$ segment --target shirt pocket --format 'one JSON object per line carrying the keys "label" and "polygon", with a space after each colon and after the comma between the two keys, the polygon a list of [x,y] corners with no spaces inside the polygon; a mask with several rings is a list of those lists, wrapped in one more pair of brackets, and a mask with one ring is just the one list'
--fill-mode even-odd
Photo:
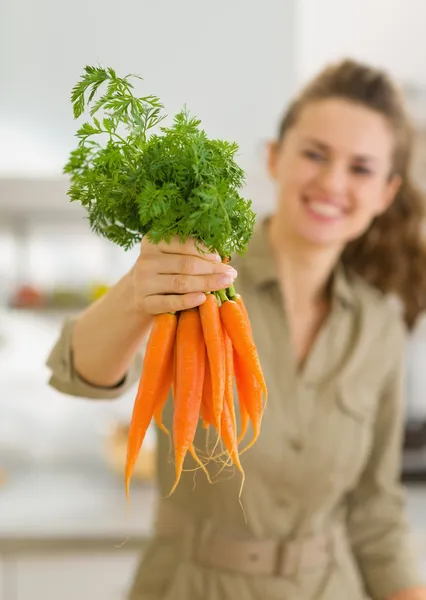
{"label": "shirt pocket", "polygon": [[359,381],[347,381],[339,384],[334,391],[332,404],[327,419],[327,425],[324,429],[323,443],[328,446],[328,453],[330,472],[343,487],[350,486],[358,479],[368,459],[374,438],[374,428],[377,400],[373,388],[364,382]]}

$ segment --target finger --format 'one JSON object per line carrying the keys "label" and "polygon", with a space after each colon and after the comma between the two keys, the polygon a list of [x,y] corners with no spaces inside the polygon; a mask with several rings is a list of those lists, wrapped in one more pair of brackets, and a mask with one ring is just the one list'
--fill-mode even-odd
{"label": "finger", "polygon": [[192,239],[189,238],[182,243],[178,237],[173,237],[169,245],[167,242],[163,241],[158,244],[158,251],[168,254],[181,254],[201,257],[205,260],[220,262],[221,260],[219,254],[213,253],[203,244],[197,243]]}
{"label": "finger", "polygon": [[235,278],[237,274],[236,270],[232,267],[223,263],[210,260],[205,260],[197,256],[186,254],[170,254],[162,260],[158,260],[156,265],[158,273],[163,274],[205,275],[216,274],[228,274]]}
{"label": "finger", "polygon": [[205,294],[199,293],[189,293],[191,294],[169,295],[158,295],[146,296],[145,301],[146,311],[150,314],[154,315],[185,310],[199,306],[204,302],[206,298]]}
{"label": "finger", "polygon": [[152,284],[156,288],[150,287],[150,281],[146,285],[147,295],[150,295],[150,291],[154,294],[174,294],[203,293],[209,291],[216,291],[230,286],[233,282],[235,278],[229,274],[195,275],[162,275],[160,274],[153,279]]}

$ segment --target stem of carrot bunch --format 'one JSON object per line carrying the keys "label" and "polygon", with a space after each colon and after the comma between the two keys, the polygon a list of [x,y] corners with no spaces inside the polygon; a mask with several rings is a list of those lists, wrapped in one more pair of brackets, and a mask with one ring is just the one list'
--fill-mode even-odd
{"label": "stem of carrot bunch", "polygon": [[218,303],[219,308],[222,304],[222,302],[218,291],[214,291],[216,292],[212,292],[215,296]]}
{"label": "stem of carrot bunch", "polygon": [[218,296],[222,304],[223,303],[227,301],[228,301],[228,297],[225,290],[219,290],[217,293]]}
{"label": "stem of carrot bunch", "polygon": [[226,289],[227,297],[231,300],[235,299],[237,295],[236,292],[235,288],[233,284]]}

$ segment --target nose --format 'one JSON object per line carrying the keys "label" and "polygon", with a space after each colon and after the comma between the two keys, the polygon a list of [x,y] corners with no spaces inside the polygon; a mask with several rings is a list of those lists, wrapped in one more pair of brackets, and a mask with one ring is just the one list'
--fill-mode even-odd
{"label": "nose", "polygon": [[338,163],[330,163],[323,166],[319,175],[319,182],[318,182],[324,193],[332,195],[341,195],[346,193],[348,184],[348,176],[346,168],[342,165]]}

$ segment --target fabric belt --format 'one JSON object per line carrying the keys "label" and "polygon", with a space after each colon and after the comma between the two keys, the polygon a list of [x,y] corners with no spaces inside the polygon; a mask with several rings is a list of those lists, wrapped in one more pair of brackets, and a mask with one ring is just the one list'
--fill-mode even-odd
{"label": "fabric belt", "polygon": [[214,531],[208,524],[197,522],[168,502],[159,505],[156,533],[158,537],[181,536],[186,542],[184,552],[197,562],[207,567],[229,570],[249,575],[290,577],[300,571],[305,571],[328,566],[338,554],[346,539],[343,526],[339,524],[332,527],[328,532],[318,535],[287,540],[278,538],[266,539],[243,538]]}

